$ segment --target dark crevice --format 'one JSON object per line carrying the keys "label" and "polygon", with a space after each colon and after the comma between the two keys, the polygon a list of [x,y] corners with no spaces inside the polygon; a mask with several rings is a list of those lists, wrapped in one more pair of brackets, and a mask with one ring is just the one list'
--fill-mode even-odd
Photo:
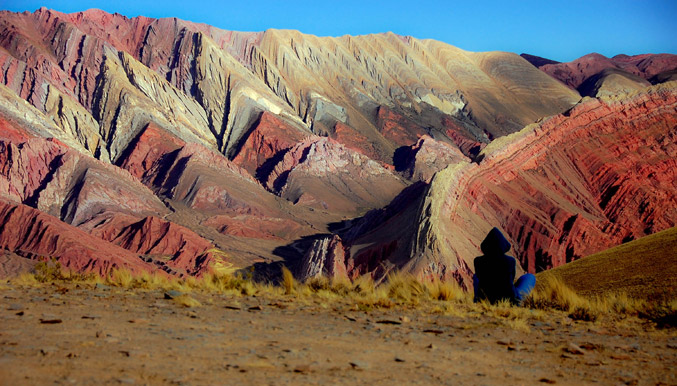
{"label": "dark crevice", "polygon": [[49,172],[42,181],[37,189],[33,191],[30,197],[24,200],[24,204],[32,207],[37,208],[39,197],[41,193],[53,179],[58,169],[62,164],[63,155],[57,155],[49,164],[48,168]]}

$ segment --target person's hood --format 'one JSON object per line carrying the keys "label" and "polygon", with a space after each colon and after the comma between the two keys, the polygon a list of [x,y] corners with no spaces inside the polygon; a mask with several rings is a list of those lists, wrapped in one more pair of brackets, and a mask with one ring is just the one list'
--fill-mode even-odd
{"label": "person's hood", "polygon": [[504,254],[510,250],[511,245],[500,231],[498,228],[494,227],[488,234],[485,238],[481,244],[481,249],[485,256],[493,256],[500,255]]}

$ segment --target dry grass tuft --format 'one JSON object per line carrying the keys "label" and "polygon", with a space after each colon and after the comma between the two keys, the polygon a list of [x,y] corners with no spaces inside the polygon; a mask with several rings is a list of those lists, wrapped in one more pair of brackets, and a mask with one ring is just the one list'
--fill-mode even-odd
{"label": "dry grass tuft", "polygon": [[297,283],[293,275],[289,269],[283,266],[282,269],[282,287],[283,285],[285,295],[289,295],[292,294],[297,286]]}
{"label": "dry grass tuft", "polygon": [[556,277],[549,276],[543,281],[538,283],[534,291],[525,301],[524,305],[530,308],[537,309],[554,309],[568,312],[577,307],[588,307],[590,302],[580,296]]}

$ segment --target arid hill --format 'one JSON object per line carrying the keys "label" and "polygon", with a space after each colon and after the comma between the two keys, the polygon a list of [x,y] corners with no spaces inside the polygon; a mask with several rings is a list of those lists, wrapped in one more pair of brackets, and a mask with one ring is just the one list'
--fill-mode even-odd
{"label": "arid hill", "polygon": [[[627,84],[631,81],[642,83],[641,78],[654,84],[668,81],[677,68],[677,55],[667,54],[647,54],[630,56],[626,55],[619,55],[609,58],[597,53],[591,53],[571,62],[563,63],[557,62],[531,55],[523,54],[521,56],[540,69],[573,89],[578,90],[583,96],[596,96],[595,92],[591,92],[592,86],[601,78],[611,75],[627,78],[623,83]],[[631,91],[637,88],[631,85],[623,91]]]}
{"label": "arid hill", "polygon": [[[463,283],[471,274],[471,262],[485,233],[495,225],[503,228],[525,270],[533,272],[554,267],[626,241],[676,226],[677,206],[677,83],[670,82],[673,56],[616,57],[582,72],[566,72],[570,65],[538,61],[503,52],[470,53],[444,43],[389,34],[320,38],[295,31],[235,32],[175,19],[130,18],[94,10],[66,15],[43,8],[32,13],[0,13],[0,205],[5,221],[0,227],[3,276],[28,267],[36,260],[54,257],[71,269],[104,272],[118,266],[182,276],[249,267],[271,274],[285,263],[299,275],[382,276],[398,268],[426,277],[455,278]],[[548,66],[561,66],[556,75]]]}

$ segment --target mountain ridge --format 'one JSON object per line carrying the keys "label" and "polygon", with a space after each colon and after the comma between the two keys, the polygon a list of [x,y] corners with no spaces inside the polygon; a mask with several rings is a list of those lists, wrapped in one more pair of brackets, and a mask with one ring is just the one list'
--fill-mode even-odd
{"label": "mountain ridge", "polygon": [[[669,82],[649,87],[620,73],[600,78],[593,98],[585,97],[516,54],[501,52],[472,53],[440,42],[388,34],[323,38],[285,29],[254,33],[229,31],[175,19],[130,18],[93,10],[69,15],[43,9],[30,13],[0,12],[0,145],[0,201],[6,205],[26,205],[38,211],[30,222],[49,214],[67,236],[72,226],[116,248],[124,246],[144,270],[161,270],[176,275],[202,275],[217,264],[274,269],[284,263],[306,278],[320,273],[353,277],[364,273],[379,278],[398,268],[425,278],[452,278],[469,286],[473,258],[483,234],[494,225],[505,229],[524,268],[531,272],[558,265],[616,243],[675,225],[677,214],[669,211],[660,216],[657,208],[671,205],[677,186],[668,159],[674,155],[676,83]],[[92,266],[92,255],[81,249],[55,256],[82,270]],[[7,246],[9,252],[32,258],[51,250],[36,243],[34,252]],[[95,266],[103,272],[127,263],[117,261]],[[0,237],[27,237],[4,228]],[[649,57],[616,59],[630,65]],[[588,155],[591,164],[580,163],[575,152]],[[596,154],[584,137],[600,146]],[[650,182],[654,193],[641,186]]]}

